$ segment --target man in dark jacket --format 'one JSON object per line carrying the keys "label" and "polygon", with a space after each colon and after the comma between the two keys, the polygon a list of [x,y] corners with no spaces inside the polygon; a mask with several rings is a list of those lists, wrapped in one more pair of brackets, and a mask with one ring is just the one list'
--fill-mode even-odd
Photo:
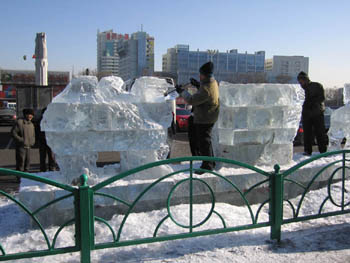
{"label": "man in dark jacket", "polygon": [[34,111],[31,109],[24,109],[23,114],[24,118],[19,118],[14,125],[11,131],[12,137],[14,138],[16,145],[16,169],[20,171],[28,172],[30,168],[31,147],[35,144],[35,129],[33,124],[31,120],[33,119],[34,115]]}
{"label": "man in dark jacket", "polygon": [[[212,129],[219,116],[219,90],[218,85],[213,76],[213,72],[214,66],[212,62],[208,62],[200,68],[200,84],[191,78],[192,85],[199,87],[197,92],[192,96],[188,91],[184,90],[181,86],[177,86],[177,91],[185,100],[189,104],[193,106],[193,124],[190,128],[190,142],[192,153],[193,155],[214,157],[212,146],[211,137]],[[203,161],[201,168],[208,170],[213,170],[215,166],[215,162]],[[198,174],[202,174],[204,172],[197,172]]]}
{"label": "man in dark jacket", "polygon": [[304,155],[311,156],[312,152],[312,146],[315,134],[317,141],[319,152],[323,153],[327,151],[327,138],[324,121],[324,113],[325,107],[324,103],[325,99],[325,93],[323,87],[320,83],[315,82],[311,82],[308,76],[305,72],[300,72],[297,77],[299,83],[305,92],[305,99],[302,110],[302,122],[304,133]]}
{"label": "man in dark jacket", "polygon": [[47,144],[45,132],[41,130],[41,126],[40,125],[43,118],[44,112],[45,112],[47,108],[44,108],[41,113],[41,117],[39,122],[36,128],[37,132],[37,137],[39,146],[40,164],[40,171],[43,172],[47,172],[46,156],[48,157],[48,161],[49,171],[55,171],[57,165],[56,163],[54,154],[51,149]]}

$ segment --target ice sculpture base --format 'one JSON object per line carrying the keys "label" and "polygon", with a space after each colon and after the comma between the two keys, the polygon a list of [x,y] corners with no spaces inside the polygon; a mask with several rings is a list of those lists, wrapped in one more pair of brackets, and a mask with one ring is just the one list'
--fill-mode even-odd
{"label": "ice sculpture base", "polygon": [[[33,211],[43,205],[68,193],[49,186],[23,179],[20,186],[19,198],[29,209]],[[168,195],[171,189],[181,180],[188,177],[183,174],[175,178],[170,178],[163,181],[158,184],[140,200],[134,208],[133,212],[149,211],[166,207]],[[128,202],[132,202],[140,193],[154,181],[154,179],[140,180],[136,175],[135,180],[121,180],[102,189],[101,192],[116,196]],[[38,218],[43,226],[56,225],[61,225],[74,217],[73,202],[73,198],[69,198],[47,208],[37,214]],[[243,205],[242,198],[226,183],[221,179],[207,174],[199,176],[211,186],[216,195],[216,202],[223,202],[235,205]],[[247,190],[253,185],[265,179],[265,177],[261,175],[246,169],[238,169],[222,167],[218,172],[234,183],[243,191]],[[127,210],[127,206],[109,199],[96,195],[94,198],[95,202],[95,216],[98,216],[109,219],[115,214],[120,213],[125,213]],[[332,162],[328,158],[318,160],[296,171],[289,179],[295,179],[302,183],[308,183],[316,173],[326,164]],[[247,198],[250,203],[258,203],[264,201],[268,198],[268,190],[267,185],[263,185],[250,193]],[[194,203],[205,203],[211,201],[208,189],[202,185],[194,185]],[[188,202],[188,187],[177,187],[173,194],[171,201],[171,205],[179,204]],[[329,177],[335,168],[334,167],[325,171],[313,184],[312,189],[317,189],[327,184]],[[285,184],[285,188],[286,198],[291,198],[301,194],[302,189],[294,184]],[[294,156],[294,163],[290,165],[282,166],[282,171],[287,169],[306,158],[300,154]],[[179,165],[170,165],[175,170],[188,168],[188,163]],[[56,176],[58,176],[57,172],[52,172],[43,174],[52,179]],[[341,174],[336,174],[335,179],[340,178]],[[194,167],[199,167],[200,163],[196,163]],[[113,172],[113,167],[108,168]],[[266,171],[266,167],[261,168]]]}
{"label": "ice sculpture base", "polygon": [[293,157],[293,144],[272,144],[266,145],[258,144],[238,145],[232,146],[228,145],[218,144],[217,147],[216,154],[222,158],[231,159],[252,165],[263,165],[267,163],[277,163],[281,165],[288,165],[291,161]]}

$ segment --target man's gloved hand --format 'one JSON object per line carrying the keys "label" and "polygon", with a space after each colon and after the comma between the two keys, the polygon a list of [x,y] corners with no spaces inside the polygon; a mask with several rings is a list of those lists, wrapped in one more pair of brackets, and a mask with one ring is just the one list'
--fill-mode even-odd
{"label": "man's gloved hand", "polygon": [[190,81],[191,85],[195,86],[197,88],[201,87],[200,86],[200,82],[193,78],[190,78]]}
{"label": "man's gloved hand", "polygon": [[180,94],[184,91],[184,88],[183,90],[182,85],[176,85],[175,88],[177,93]]}

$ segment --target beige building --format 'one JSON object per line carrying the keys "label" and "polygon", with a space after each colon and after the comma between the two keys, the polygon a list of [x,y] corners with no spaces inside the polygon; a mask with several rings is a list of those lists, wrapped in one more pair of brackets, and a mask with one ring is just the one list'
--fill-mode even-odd
{"label": "beige building", "polygon": [[278,83],[298,83],[296,78],[299,72],[302,71],[308,73],[309,69],[309,58],[302,56],[272,56],[274,58],[265,60],[265,69],[269,82]]}

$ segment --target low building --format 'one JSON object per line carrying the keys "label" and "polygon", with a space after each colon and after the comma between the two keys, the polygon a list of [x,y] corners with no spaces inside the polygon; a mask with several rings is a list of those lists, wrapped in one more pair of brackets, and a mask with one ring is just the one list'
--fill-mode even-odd
{"label": "low building", "polygon": [[[30,87],[35,86],[35,71],[25,70],[18,70],[0,69],[0,105],[4,101],[15,102],[17,93],[17,87]],[[52,86],[52,95],[53,97],[60,93],[67,85],[70,80],[70,72],[56,71],[48,71],[48,86]]]}
{"label": "low building", "polygon": [[265,70],[267,74],[268,81],[274,83],[297,83],[297,76],[300,71],[303,71],[308,74],[309,68],[309,58],[302,56],[272,56],[274,58],[265,60]]}
{"label": "low building", "polygon": [[196,51],[189,51],[189,45],[177,45],[173,48],[169,48],[162,58],[162,70],[166,72],[172,73],[177,75],[178,83],[180,84],[184,84],[188,83],[191,77],[198,79],[199,75],[199,69],[205,62],[212,61],[214,64],[214,76],[219,81],[225,81],[234,82],[237,78],[238,75],[248,73],[264,73],[265,51],[258,51],[252,54],[246,53],[238,53],[238,49],[234,49],[224,52],[219,52],[218,50]]}

